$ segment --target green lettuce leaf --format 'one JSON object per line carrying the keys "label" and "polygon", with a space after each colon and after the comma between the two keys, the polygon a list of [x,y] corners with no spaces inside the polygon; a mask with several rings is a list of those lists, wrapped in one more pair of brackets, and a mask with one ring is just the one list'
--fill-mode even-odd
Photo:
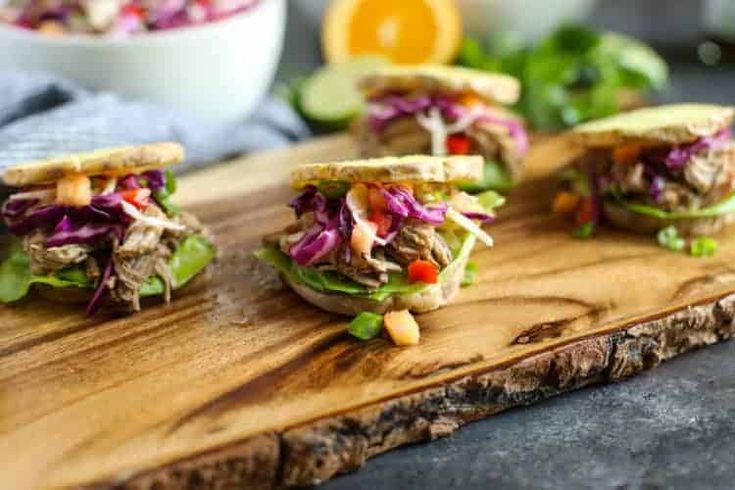
{"label": "green lettuce leaf", "polygon": [[458,187],[462,190],[471,193],[476,193],[488,190],[493,190],[501,192],[509,192],[516,184],[503,166],[498,162],[491,160],[486,160],[484,165],[483,178],[481,182],[463,184]]}
{"label": "green lettuce leaf", "polygon": [[[216,255],[216,247],[208,238],[201,234],[197,234],[186,237],[169,259],[168,266],[172,280],[172,289],[177,289],[183,286],[206,267]],[[153,296],[163,294],[164,290],[164,283],[159,277],[154,276],[140,286],[140,296]]]}
{"label": "green lettuce leaf", "polygon": [[[404,274],[390,274],[388,282],[377,289],[371,290],[360,284],[355,282],[340,274],[330,271],[322,272],[309,267],[300,266],[278,248],[274,246],[264,246],[254,250],[254,256],[265,263],[273,267],[290,280],[304,285],[314,290],[326,293],[341,294],[364,297],[376,301],[382,301],[395,294],[413,294],[430,287],[436,287],[436,284],[408,283],[407,279]],[[470,255],[475,243],[475,237],[467,234],[453,261],[439,274],[439,284],[446,277],[452,274],[464,259]]]}
{"label": "green lettuce leaf", "polygon": [[0,265],[0,302],[5,303],[16,301],[26,296],[32,284],[44,284],[54,287],[79,287],[83,288],[91,287],[82,269],[78,267],[67,268],[49,276],[42,276],[32,275],[29,258],[22,249],[18,240],[12,240],[6,258]]}
{"label": "green lettuce leaf", "polygon": [[649,216],[664,220],[690,219],[695,218],[717,217],[735,212],[735,192],[731,194],[725,199],[714,205],[704,208],[677,212],[667,211],[655,207],[640,203],[628,202],[618,192],[609,192],[607,197],[613,199],[615,203],[632,212]]}
{"label": "green lettuce leaf", "polygon": [[[29,258],[22,249],[18,240],[13,240],[5,259],[0,264],[0,302],[5,303],[16,301],[26,296],[32,284],[45,284],[49,286],[61,288],[68,287],[93,288],[94,284],[90,282],[82,268],[78,266],[68,268],[58,271],[52,275],[44,276],[32,275]],[[168,266],[172,276],[172,287],[176,289],[181,287],[202,270],[212,259],[217,252],[214,246],[204,235],[192,235],[185,239],[169,260]],[[163,294],[164,286],[160,278],[152,277],[141,286],[140,292],[141,296],[151,296]]]}
{"label": "green lettuce leaf", "polygon": [[172,195],[177,191],[177,181],[173,173],[169,168],[165,172],[165,187],[153,193],[153,195],[156,200],[164,209],[168,215],[173,216],[180,214],[180,208],[174,203],[171,200]]}

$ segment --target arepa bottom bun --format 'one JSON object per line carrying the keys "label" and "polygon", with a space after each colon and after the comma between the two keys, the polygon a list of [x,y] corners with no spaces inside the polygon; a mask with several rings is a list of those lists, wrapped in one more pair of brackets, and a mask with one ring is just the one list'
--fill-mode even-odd
{"label": "arepa bottom bun", "polygon": [[735,219],[735,215],[731,214],[715,217],[668,220],[633,212],[612,202],[604,201],[603,206],[604,214],[609,223],[619,228],[638,233],[651,235],[655,234],[662,229],[672,225],[676,227],[677,231],[682,235],[691,236],[713,235]]}
{"label": "arepa bottom bun", "polygon": [[469,257],[452,262],[453,269],[445,274],[442,281],[427,287],[419,292],[411,294],[393,295],[382,301],[378,301],[342,294],[328,294],[317,291],[295,282],[284,276],[284,281],[300,296],[308,302],[324,310],[334,313],[353,316],[366,311],[382,314],[388,311],[407,309],[415,313],[422,313],[437,309],[445,305],[453,299],[459,291]]}

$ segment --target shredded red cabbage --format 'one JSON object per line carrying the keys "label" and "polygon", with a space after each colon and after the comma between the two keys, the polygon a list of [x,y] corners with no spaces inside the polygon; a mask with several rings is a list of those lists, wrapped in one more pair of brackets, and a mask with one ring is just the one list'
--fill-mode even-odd
{"label": "shredded red cabbage", "polygon": [[672,170],[682,169],[692,158],[696,154],[706,150],[719,148],[728,144],[731,139],[731,132],[730,128],[726,128],[711,136],[702,137],[690,144],[673,146],[663,158],[666,167]]}
{"label": "shredded red cabbage", "polygon": [[[289,248],[288,253],[301,266],[314,264],[343,243],[349,242],[356,221],[344,198],[328,199],[314,186],[309,186],[292,200],[289,204],[298,218],[309,212],[314,213],[314,223],[299,241]],[[399,186],[392,186],[388,188],[379,187],[386,202],[387,214],[391,221],[391,225],[381,238],[387,244],[396,237],[404,219],[412,218],[431,224],[438,225],[444,222],[448,206],[444,203],[439,203],[432,206],[424,206],[416,200],[409,190]],[[488,215],[479,216],[475,219],[485,220],[492,219]],[[349,247],[345,247],[345,253],[348,260],[350,254]]]}
{"label": "shredded red cabbage", "polygon": [[103,298],[109,290],[107,287],[107,283],[114,272],[114,266],[112,258],[110,258],[105,268],[95,291],[86,309],[86,316],[91,317],[98,310],[102,303]]}
{"label": "shredded red cabbage", "polygon": [[327,255],[343,241],[338,228],[330,228],[315,224],[300,240],[289,248],[289,254],[300,266],[308,266],[318,261]]}
{"label": "shredded red cabbage", "polygon": [[412,218],[420,220],[430,224],[439,225],[444,222],[448,207],[446,203],[438,203],[430,207],[420,204],[408,190],[400,186],[392,186],[387,189],[380,189],[385,200],[388,210],[394,215],[404,218]]}
{"label": "shredded red cabbage", "polygon": [[[101,223],[88,223],[83,225],[73,224],[69,221],[61,230],[55,231],[46,240],[46,244],[50,247],[61,246],[71,244],[89,243],[109,236],[116,236],[121,242],[124,235],[124,230],[123,225],[119,224]],[[69,220],[66,216],[63,220]]]}
{"label": "shredded red cabbage", "polygon": [[7,200],[2,207],[2,216],[7,219],[14,219],[19,217],[34,205],[38,204],[38,199],[17,199],[13,200]]}
{"label": "shredded red cabbage", "polygon": [[147,181],[149,188],[154,192],[160,191],[166,187],[166,179],[165,175],[163,171],[158,169],[146,171],[142,174]]}
{"label": "shredded red cabbage", "polygon": [[481,221],[483,224],[492,222],[495,220],[495,216],[486,213],[478,212],[464,212],[460,214],[462,214],[469,219]]}

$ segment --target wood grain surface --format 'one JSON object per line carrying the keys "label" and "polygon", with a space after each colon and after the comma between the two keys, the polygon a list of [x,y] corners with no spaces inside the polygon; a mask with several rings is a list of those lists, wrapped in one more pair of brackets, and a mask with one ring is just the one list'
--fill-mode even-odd
{"label": "wood grain surface", "polygon": [[574,154],[563,138],[537,139],[530,156],[528,180],[515,191],[491,230],[498,246],[477,251],[474,259],[480,268],[475,285],[464,289],[452,306],[420,317],[421,345],[400,349],[381,338],[363,344],[345,335],[346,319],[316,310],[282,287],[275,275],[249,258],[262,233],[277,230],[290,220],[285,179],[292,164],[351,156],[348,141],[342,135],[226,164],[182,179],[178,200],[210,226],[220,248],[219,259],[206,275],[176,294],[171,305],[152,304],[135,316],[123,317],[107,312],[88,320],[79,308],[36,299],[0,309],[0,480],[3,488],[119,487],[140,488],[266,487],[311,484],[357,468],[368,458],[399,445],[447,435],[463,423],[581,386],[623,378],[687,350],[731,337],[735,312],[735,235],[722,236],[719,255],[701,260],[660,250],[651,239],[604,230],[595,241],[570,240],[566,225],[547,213],[553,185],[549,173]]}

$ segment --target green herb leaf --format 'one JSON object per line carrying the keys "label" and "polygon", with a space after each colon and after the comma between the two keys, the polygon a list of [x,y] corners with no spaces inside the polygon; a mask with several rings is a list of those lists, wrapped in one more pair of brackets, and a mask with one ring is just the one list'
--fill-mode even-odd
{"label": "green herb leaf", "polygon": [[153,193],[154,198],[163,208],[169,216],[174,216],[180,214],[180,208],[171,201],[171,196],[177,191],[177,181],[173,173],[169,168],[165,172],[165,187]]}
{"label": "green herb leaf", "polygon": [[704,208],[676,212],[666,211],[655,207],[640,203],[629,202],[618,192],[612,190],[607,193],[606,197],[613,199],[616,203],[630,211],[664,220],[668,220],[687,219],[709,217],[715,217],[735,212],[735,192],[731,194],[726,198],[715,205]]}
{"label": "green herb leaf", "polygon": [[[171,277],[173,290],[183,286],[206,267],[216,255],[216,247],[208,238],[200,234],[195,234],[187,237],[182,241],[169,259],[168,266]],[[152,296],[164,294],[164,283],[159,277],[153,276],[140,286],[140,296]]]}
{"label": "green herb leaf", "polygon": [[504,205],[506,201],[505,197],[492,190],[491,190],[480,193],[476,196],[480,204],[483,208],[488,214],[492,214],[498,208]]}
{"label": "green herb leaf", "polygon": [[23,250],[19,240],[12,239],[4,261],[0,265],[0,302],[5,303],[16,301],[26,296],[32,284],[44,284],[54,287],[91,287],[83,271],[78,266],[62,270],[53,275],[45,276],[32,275],[29,258]]}
{"label": "green herb leaf", "polygon": [[374,338],[379,335],[383,327],[383,319],[382,315],[370,312],[362,312],[351,321],[348,328],[348,333],[353,336],[361,340],[369,340]]}
{"label": "green herb leaf", "polygon": [[486,160],[484,166],[482,182],[476,183],[463,184],[459,186],[460,189],[470,193],[476,193],[488,190],[493,190],[501,192],[506,192],[512,189],[515,184],[509,174],[500,163],[492,160]]}
{"label": "green herb leaf", "polygon": [[697,257],[711,256],[715,255],[718,249],[718,243],[715,239],[708,237],[699,237],[692,240],[690,246],[690,255]]}
{"label": "green herb leaf", "polygon": [[595,223],[589,222],[578,226],[574,229],[573,229],[571,234],[573,238],[578,239],[587,239],[593,236],[596,230]]}
{"label": "green herb leaf", "polygon": [[465,268],[463,279],[460,286],[464,287],[472,285],[474,282],[475,278],[478,268],[477,264],[474,262],[468,262]]}
{"label": "green herb leaf", "polygon": [[348,182],[335,180],[328,181],[321,181],[317,187],[320,193],[321,193],[326,197],[330,199],[342,197],[346,195],[350,188],[350,184]]}
{"label": "green herb leaf", "polygon": [[660,246],[669,250],[676,251],[682,251],[685,247],[685,240],[679,236],[678,232],[675,226],[671,225],[661,230],[657,233],[657,241]]}

